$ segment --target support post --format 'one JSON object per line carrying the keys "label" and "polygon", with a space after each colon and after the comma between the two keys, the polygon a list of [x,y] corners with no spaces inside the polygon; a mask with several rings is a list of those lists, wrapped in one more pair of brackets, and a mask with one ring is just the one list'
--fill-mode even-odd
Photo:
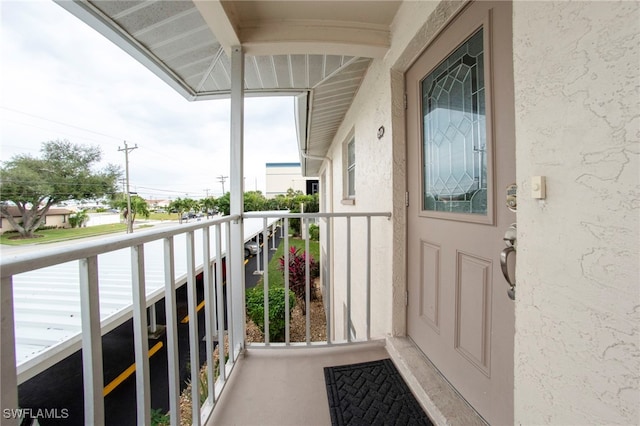
{"label": "support post", "polygon": [[244,271],[244,258],[239,254],[244,252],[243,222],[242,218],[244,206],[243,197],[243,185],[244,181],[243,164],[243,151],[244,97],[244,55],[241,46],[233,46],[231,50],[231,81],[230,136],[230,215],[239,215],[240,219],[231,224],[231,243],[230,252],[234,254],[231,257],[231,265],[233,281],[231,286],[233,304],[232,308],[233,316],[233,340],[238,349],[243,349],[245,340]]}

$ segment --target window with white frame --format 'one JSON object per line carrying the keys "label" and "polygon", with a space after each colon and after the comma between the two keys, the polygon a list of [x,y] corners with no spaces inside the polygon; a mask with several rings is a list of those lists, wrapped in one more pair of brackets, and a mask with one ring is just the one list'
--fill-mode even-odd
{"label": "window with white frame", "polygon": [[356,165],[355,142],[355,137],[351,137],[349,141],[346,146],[345,167],[345,198],[350,199],[355,199],[355,171]]}

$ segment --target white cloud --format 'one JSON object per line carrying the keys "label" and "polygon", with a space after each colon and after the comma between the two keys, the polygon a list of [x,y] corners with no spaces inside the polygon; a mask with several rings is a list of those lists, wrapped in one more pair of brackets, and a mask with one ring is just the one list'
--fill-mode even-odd
{"label": "white cloud", "polygon": [[[130,153],[130,171],[132,188],[142,195],[157,198],[184,196],[199,197],[208,189],[210,194],[218,195],[222,188],[216,177],[229,175],[229,100],[188,102],[148,70],[110,42],[53,2],[35,1],[1,1],[2,35],[0,99],[1,126],[0,161],[6,161],[16,154],[27,153],[37,156],[42,142],[57,139],[68,139],[73,142],[101,146],[104,161],[124,166],[124,154],[118,151],[124,140],[139,147]],[[267,98],[246,98],[245,103],[245,171],[247,189],[264,191],[265,162],[298,162],[292,98],[286,97]]]}

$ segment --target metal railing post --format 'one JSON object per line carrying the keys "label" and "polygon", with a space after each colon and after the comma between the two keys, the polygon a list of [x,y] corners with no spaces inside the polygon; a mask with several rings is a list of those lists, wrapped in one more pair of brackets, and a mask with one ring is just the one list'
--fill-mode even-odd
{"label": "metal railing post", "polygon": [[189,322],[188,321],[189,339],[190,369],[192,412],[192,425],[200,425],[199,370],[200,372],[199,355],[199,340],[197,310],[197,292],[196,287],[194,233],[192,231],[187,233],[186,243],[187,255],[187,298]]}
{"label": "metal railing post", "polygon": [[98,260],[96,255],[79,261],[80,288],[82,334],[83,387],[84,391],[84,414],[85,424],[103,425],[105,421],[103,389],[104,389],[103,374],[102,345],[102,337],[100,327],[100,311],[98,281]]}
{"label": "metal railing post", "polygon": [[284,220],[285,235],[284,244],[284,266],[285,300],[285,341],[286,345],[290,345],[290,299],[289,297],[290,287],[289,264],[290,266],[289,251],[289,221],[287,217]]}
{"label": "metal railing post", "polygon": [[210,236],[210,228],[207,227],[202,229],[203,259],[203,277],[205,320],[205,348],[207,360],[207,382],[208,398],[215,403],[215,395],[214,388],[215,380],[213,356],[213,340],[216,334],[218,334],[218,341],[220,340],[219,333],[219,327],[216,326],[216,300],[214,290],[214,282],[211,269]]}
{"label": "metal railing post", "polygon": [[[266,216],[263,220],[263,244],[266,243],[266,247],[262,250],[264,268],[263,272],[264,304],[264,324],[265,344],[269,344],[270,340],[270,333],[269,310],[269,298],[268,265],[268,250],[265,248],[268,247],[267,232],[267,220]],[[259,259],[261,253],[258,253],[256,257]],[[255,237],[259,242],[259,234]],[[260,247],[259,243],[257,247]]]}
{"label": "metal railing post", "polygon": [[327,282],[323,289],[326,291],[326,298],[323,294],[323,300],[326,305],[326,336],[328,344],[331,344],[332,340],[331,334],[332,324],[332,292],[331,271],[332,273],[331,264],[333,259],[332,246],[331,244],[332,236],[331,230],[332,218],[327,218],[326,255],[327,253],[327,276],[322,278]]}
{"label": "metal railing post", "polygon": [[177,315],[176,296],[174,287],[175,273],[174,240],[172,236],[164,239],[163,249],[164,263],[164,280],[165,284],[164,289],[166,326],[167,352],[168,383],[169,389],[169,410],[172,414],[170,417],[171,426],[177,426],[181,423],[178,415],[180,408],[180,381],[178,349],[177,324],[178,319]]}
{"label": "metal railing post", "polygon": [[311,302],[310,269],[310,260],[309,237],[309,222],[308,218],[302,219],[303,220],[305,232],[305,315],[306,323],[305,327],[306,331],[306,343],[309,345],[311,341],[311,309]]}
{"label": "metal railing post", "polygon": [[131,253],[133,296],[133,314],[134,336],[134,344],[136,367],[136,390],[137,412],[137,424],[150,424],[150,393],[149,370],[148,347],[148,333],[146,313],[146,304],[144,258],[144,245],[141,244],[131,247]]}
{"label": "metal railing post", "polygon": [[[258,252],[256,255],[256,270],[252,273],[255,275],[261,275],[263,274],[263,270],[259,269],[261,268],[260,260],[261,248],[259,234],[256,234],[255,239],[256,239],[256,243],[258,247]],[[261,251],[264,252],[264,250]]]}
{"label": "metal railing post", "polygon": [[[221,245],[221,229],[220,225],[216,225],[216,238],[215,242],[216,252],[216,277],[215,284],[217,308],[218,351],[219,371],[219,377],[222,382],[226,381],[227,376],[225,366],[224,332],[225,328],[225,314],[223,289]],[[213,377],[211,377],[209,382],[214,382]],[[211,359],[211,363],[213,364],[213,359]],[[213,384],[211,388],[213,391]]]}
{"label": "metal railing post", "polygon": [[[224,270],[223,282],[226,287],[227,299],[226,307],[227,335],[228,340],[229,356],[232,362],[235,363],[236,357],[234,342],[235,337],[234,330],[237,326],[234,321],[233,308],[234,310],[233,301],[234,291],[236,291],[231,284],[233,280],[232,275],[231,260],[234,256],[230,251],[231,243],[230,222],[225,225],[225,237],[226,235],[225,247],[226,251],[224,261],[225,265]],[[239,258],[244,259],[244,251],[238,254]]]}
{"label": "metal railing post", "polygon": [[276,223],[275,221],[272,225],[271,240],[272,238],[272,246],[271,251],[276,251],[277,249],[275,243],[276,245]]}
{"label": "metal railing post", "polygon": [[[17,375],[16,368],[15,331],[13,293],[13,280],[11,276],[1,278],[0,285],[0,378],[0,409],[18,409]],[[16,415],[15,418],[2,419],[2,426],[6,424],[11,426],[18,425],[19,418]]]}
{"label": "metal railing post", "polygon": [[347,241],[346,248],[347,257],[346,270],[346,306],[347,311],[346,326],[347,342],[352,342],[351,333],[351,313],[352,315],[351,306],[351,217],[347,215],[346,230],[346,237]]}
{"label": "metal railing post", "polygon": [[366,245],[367,248],[366,253],[366,321],[366,341],[370,340],[371,332],[370,333],[371,325],[371,217],[367,215],[366,219],[367,225],[367,230],[366,234],[367,238]]}

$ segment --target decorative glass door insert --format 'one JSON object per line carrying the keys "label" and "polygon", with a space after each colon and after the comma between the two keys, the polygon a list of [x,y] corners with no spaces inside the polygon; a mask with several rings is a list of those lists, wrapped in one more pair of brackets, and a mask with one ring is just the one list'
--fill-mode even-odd
{"label": "decorative glass door insert", "polygon": [[423,130],[423,211],[469,213],[479,215],[487,215],[487,138],[485,102],[483,31],[481,28],[424,78],[421,83]]}

